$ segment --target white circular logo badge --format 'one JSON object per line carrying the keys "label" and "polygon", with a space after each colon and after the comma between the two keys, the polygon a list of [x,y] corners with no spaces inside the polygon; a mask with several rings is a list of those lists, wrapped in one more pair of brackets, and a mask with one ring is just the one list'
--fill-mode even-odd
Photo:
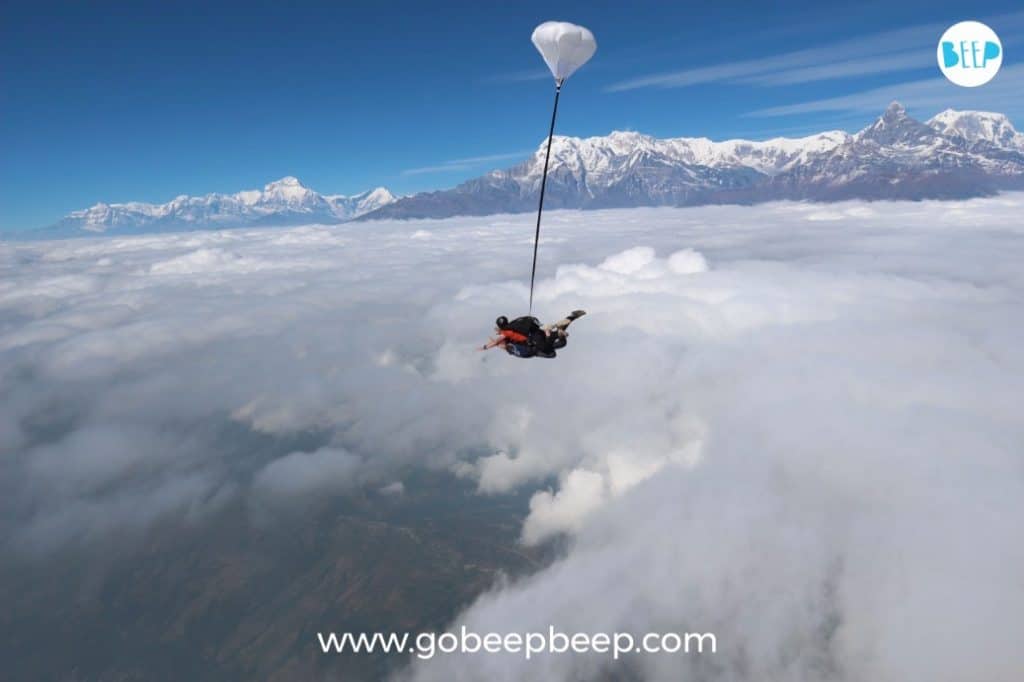
{"label": "white circular logo badge", "polygon": [[964,21],[953,25],[945,31],[940,39],[937,50],[938,65],[943,74],[954,84],[965,87],[975,87],[983,85],[991,80],[999,70],[1003,57],[1003,51],[1001,43],[995,32],[985,24],[975,21]]}

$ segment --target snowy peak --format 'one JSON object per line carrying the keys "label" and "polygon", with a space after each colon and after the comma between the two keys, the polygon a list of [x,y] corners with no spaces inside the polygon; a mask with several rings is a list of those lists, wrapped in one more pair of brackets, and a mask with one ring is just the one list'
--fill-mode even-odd
{"label": "snowy peak", "polygon": [[394,202],[395,198],[386,188],[380,187],[349,197],[342,195],[325,196],[305,186],[295,177],[287,176],[264,185],[263,190],[245,190],[232,194],[214,193],[196,197],[181,195],[164,204],[153,204],[137,202],[107,204],[99,203],[87,209],[72,212],[54,227],[72,234],[82,230],[93,233],[114,232],[143,232],[157,230],[208,229],[265,225],[290,225],[304,223],[337,223],[354,218]]}
{"label": "snowy peak", "polygon": [[269,183],[264,186],[264,193],[271,194],[303,194],[309,191],[295,176],[286,176],[278,180]]}
{"label": "snowy peak", "polygon": [[362,195],[356,195],[364,197],[366,200],[370,200],[381,203],[389,203],[395,200],[394,195],[386,188],[382,187],[378,187],[365,193]]}
{"label": "snowy peak", "polygon": [[387,189],[383,187],[379,187],[353,196],[337,195],[328,195],[323,198],[331,205],[336,215],[346,218],[353,218],[378,209],[396,201],[396,197]]}
{"label": "snowy peak", "polygon": [[378,207],[395,201],[396,197],[385,187],[378,187],[350,197],[361,205]]}
{"label": "snowy peak", "polygon": [[937,143],[940,137],[936,131],[908,115],[903,105],[898,102],[892,102],[883,113],[873,124],[862,130],[854,136],[855,141],[885,147],[902,148],[924,146]]}
{"label": "snowy peak", "polygon": [[324,200],[319,194],[302,185],[298,179],[292,176],[287,176],[264,186],[261,201],[265,203],[285,203],[292,206],[308,206]]}
{"label": "snowy peak", "polygon": [[1006,116],[998,113],[978,111],[960,111],[946,109],[927,121],[927,125],[944,135],[960,137],[972,144],[981,142],[990,144],[998,148],[1024,152],[1024,134],[1017,132],[1012,124]]}
{"label": "snowy peak", "polygon": [[871,125],[860,131],[859,136],[869,132],[879,133],[898,129],[909,122],[916,122],[908,116],[905,108],[900,102],[893,101],[885,110]]}
{"label": "snowy peak", "polygon": [[879,120],[890,125],[894,125],[908,118],[905,107],[898,101],[891,102],[883,113]]}
{"label": "snowy peak", "polygon": [[122,224],[126,222],[120,212],[115,210],[115,206],[100,202],[87,209],[71,212],[64,220],[73,220],[81,224],[82,229],[93,232],[102,232],[108,227]]}
{"label": "snowy peak", "polygon": [[298,188],[305,189],[301,182],[295,176],[286,176],[278,180],[267,184],[263,190],[269,192],[284,188]]}

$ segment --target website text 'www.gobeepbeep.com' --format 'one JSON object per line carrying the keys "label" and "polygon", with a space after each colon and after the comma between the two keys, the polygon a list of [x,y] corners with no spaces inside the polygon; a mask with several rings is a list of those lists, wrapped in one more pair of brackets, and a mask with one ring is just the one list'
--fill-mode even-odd
{"label": "website text 'www.gobeepbeep.com'", "polygon": [[648,633],[636,636],[630,633],[563,633],[550,626],[547,632],[503,633],[492,632],[481,634],[469,631],[463,625],[458,633],[453,632],[389,633],[318,632],[317,636],[322,653],[351,654],[396,654],[409,653],[427,661],[438,654],[451,654],[508,653],[521,655],[528,659],[542,654],[595,653],[609,655],[616,660],[627,654],[641,654],[716,653],[717,639],[713,633]]}

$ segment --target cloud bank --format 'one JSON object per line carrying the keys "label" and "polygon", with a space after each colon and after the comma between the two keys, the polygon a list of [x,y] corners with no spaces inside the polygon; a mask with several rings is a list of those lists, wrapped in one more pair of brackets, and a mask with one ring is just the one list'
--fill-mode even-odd
{"label": "cloud bank", "polygon": [[649,679],[760,680],[1013,680],[1021,668],[1024,554],[1018,539],[1024,515],[1024,421],[1018,408],[1024,365],[1018,329],[1024,306],[1022,195],[962,202],[800,204],[550,213],[544,224],[536,312],[547,320],[587,308],[555,362],[473,352],[498,314],[522,314],[532,234],[529,215],[0,245],[0,539],[5,551],[37,555],[114,536],[128,543],[159,519],[198,523],[228,500],[246,499],[255,516],[364,486],[402,493],[409,468],[443,469],[476,482],[481,495],[533,490],[522,543],[568,538],[564,557],[522,582],[494,587],[455,620],[477,631],[712,631],[718,636],[718,654],[626,658],[485,656],[441,657],[414,665],[402,675],[415,680],[583,679],[604,673]]}

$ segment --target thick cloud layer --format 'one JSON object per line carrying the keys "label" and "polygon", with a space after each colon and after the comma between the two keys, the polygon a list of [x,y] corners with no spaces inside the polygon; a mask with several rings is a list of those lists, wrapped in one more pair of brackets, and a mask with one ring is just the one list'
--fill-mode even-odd
{"label": "thick cloud layer", "polygon": [[[557,361],[525,360],[475,352],[497,314],[523,314],[532,232],[528,216],[233,232],[0,246],[0,532],[5,549],[36,554],[113,535],[128,537],[164,517],[197,523],[223,503],[243,495],[257,515],[365,485],[402,491],[396,479],[411,466],[445,469],[477,481],[481,495],[534,489],[522,542],[569,536],[566,556],[529,579],[483,596],[455,621],[477,631],[712,631],[718,635],[718,654],[640,656],[613,664],[650,679],[795,680],[1015,680],[1024,663],[1016,643],[1024,639],[1024,552],[1018,540],[1024,516],[1024,421],[1019,408],[1024,362],[1018,330],[1024,307],[1024,196],[1009,196],[961,203],[838,204],[552,213],[546,220],[536,313],[548,320],[585,307]],[[581,679],[611,663],[603,658],[564,655],[535,659],[479,655],[418,662],[407,674],[416,679]]]}

